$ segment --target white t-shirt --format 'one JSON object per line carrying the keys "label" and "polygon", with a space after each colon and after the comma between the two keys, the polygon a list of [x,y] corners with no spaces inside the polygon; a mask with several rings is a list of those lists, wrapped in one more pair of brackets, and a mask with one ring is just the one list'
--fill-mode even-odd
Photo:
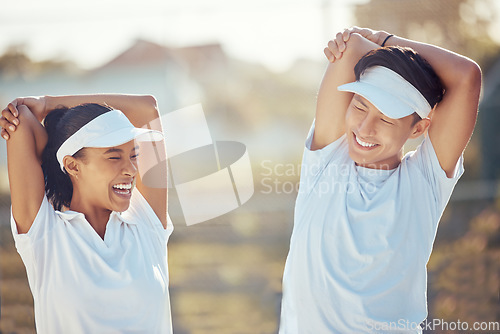
{"label": "white t-shirt", "polygon": [[167,229],[164,229],[159,219],[138,190],[133,190],[129,209],[122,213],[112,212],[107,225],[104,240],[99,236],[81,213],[70,211],[61,212],[55,211],[45,196],[31,228],[26,234],[18,234],[14,219],[11,216],[11,225],[16,247],[26,267],[29,284],[33,295],[37,333],[41,334],[138,333],[154,333],[163,334],[172,332],[168,283],[167,250],[167,241],[174,227],[169,218]]}
{"label": "white t-shirt", "polygon": [[346,135],[320,150],[310,151],[314,124],[306,142],[302,165],[300,189],[296,202],[294,226],[283,278],[283,296],[280,329],[281,334],[365,333],[384,332],[420,332],[419,324],[427,317],[427,276],[426,265],[430,256],[439,221],[456,183],[463,172],[463,157],[458,161],[454,178],[448,178],[440,166],[429,137],[425,138],[416,151],[407,153],[398,168],[391,170],[370,169],[357,166],[349,156]]}

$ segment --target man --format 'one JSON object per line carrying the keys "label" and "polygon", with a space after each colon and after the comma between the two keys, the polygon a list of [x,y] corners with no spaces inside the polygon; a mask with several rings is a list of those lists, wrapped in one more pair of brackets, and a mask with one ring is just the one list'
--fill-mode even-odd
{"label": "man", "polygon": [[[472,134],[476,118],[481,82],[481,70],[472,60],[438,47],[397,37],[384,32],[354,27],[338,34],[324,51],[330,62],[319,90],[315,120],[307,139],[302,163],[301,184],[296,204],[294,228],[284,274],[280,334],[326,333],[421,332],[420,324],[427,316],[427,278],[426,265],[431,253],[438,223],[455,185],[463,172],[463,152]],[[407,140],[425,135],[425,139],[415,152],[403,155],[403,146]]]}

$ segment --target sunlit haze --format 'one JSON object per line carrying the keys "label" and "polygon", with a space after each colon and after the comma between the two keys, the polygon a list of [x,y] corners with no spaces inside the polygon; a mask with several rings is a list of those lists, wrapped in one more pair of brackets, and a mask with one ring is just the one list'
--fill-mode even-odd
{"label": "sunlit haze", "polygon": [[219,42],[227,53],[234,57],[255,62],[261,62],[273,69],[280,70],[285,69],[297,58],[321,59],[323,47],[328,39],[337,31],[352,24],[351,7],[367,0],[212,0],[208,2],[200,0],[140,1],[127,0],[117,1],[100,1],[96,0],[78,1],[49,0],[43,1],[21,0],[2,4],[1,21],[0,52],[5,51],[8,46],[14,44],[24,44],[29,55],[37,60],[52,58],[72,60],[82,67],[91,68],[100,65],[131,45],[137,37],[174,47]]}

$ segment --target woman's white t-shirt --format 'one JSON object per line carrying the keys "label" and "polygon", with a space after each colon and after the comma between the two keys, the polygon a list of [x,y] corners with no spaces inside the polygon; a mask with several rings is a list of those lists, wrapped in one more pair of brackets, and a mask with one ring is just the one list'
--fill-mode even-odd
{"label": "woman's white t-shirt", "polygon": [[463,172],[462,158],[458,161],[454,177],[448,178],[440,166],[430,140],[427,136],[416,151],[408,153],[397,168],[392,170],[369,169],[357,166],[349,156],[346,135],[320,150],[310,151],[314,126],[308,136],[302,164],[300,188],[296,202],[294,226],[283,279],[283,294],[280,333],[285,334],[359,333],[390,332],[420,332],[419,324],[427,317],[427,278],[426,265],[430,256],[439,221],[456,183]]}
{"label": "woman's white t-shirt", "polygon": [[172,329],[168,286],[167,241],[174,228],[169,218],[167,229],[163,227],[157,216],[138,190],[134,188],[129,209],[123,213],[111,212],[103,240],[80,212],[68,211],[55,211],[45,196],[31,228],[26,234],[19,234],[12,216],[11,225],[16,247],[26,267],[28,279],[34,300],[36,329],[39,334],[138,333],[171,333]]}

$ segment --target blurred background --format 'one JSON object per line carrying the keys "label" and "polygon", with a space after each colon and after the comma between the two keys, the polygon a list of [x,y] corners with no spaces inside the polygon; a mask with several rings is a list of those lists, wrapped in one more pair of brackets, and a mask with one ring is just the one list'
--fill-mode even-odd
{"label": "blurred background", "polygon": [[[500,175],[500,134],[496,127],[500,122],[500,0],[203,0],[135,1],[88,0],[84,2],[53,0],[20,0],[3,4],[0,14],[0,107],[19,96],[92,93],[101,92],[154,94],[163,114],[197,103],[202,103],[213,140],[237,140],[247,146],[253,170],[255,194],[249,201],[235,211],[207,222],[187,227],[175,213],[179,211],[173,202],[171,212],[175,227],[169,246],[170,285],[174,333],[276,333],[279,319],[282,275],[290,238],[304,140],[314,115],[316,93],[326,65],[322,49],[336,32],[352,25],[382,29],[401,36],[439,45],[470,57],[482,66],[484,83],[478,125],[465,154],[465,174],[459,182],[441,221],[433,253],[429,263],[428,293],[429,319],[469,322],[480,321],[500,321],[500,206],[498,182]],[[4,141],[0,145],[0,333],[34,333],[33,303],[23,264],[15,250],[9,226],[10,208]]]}

